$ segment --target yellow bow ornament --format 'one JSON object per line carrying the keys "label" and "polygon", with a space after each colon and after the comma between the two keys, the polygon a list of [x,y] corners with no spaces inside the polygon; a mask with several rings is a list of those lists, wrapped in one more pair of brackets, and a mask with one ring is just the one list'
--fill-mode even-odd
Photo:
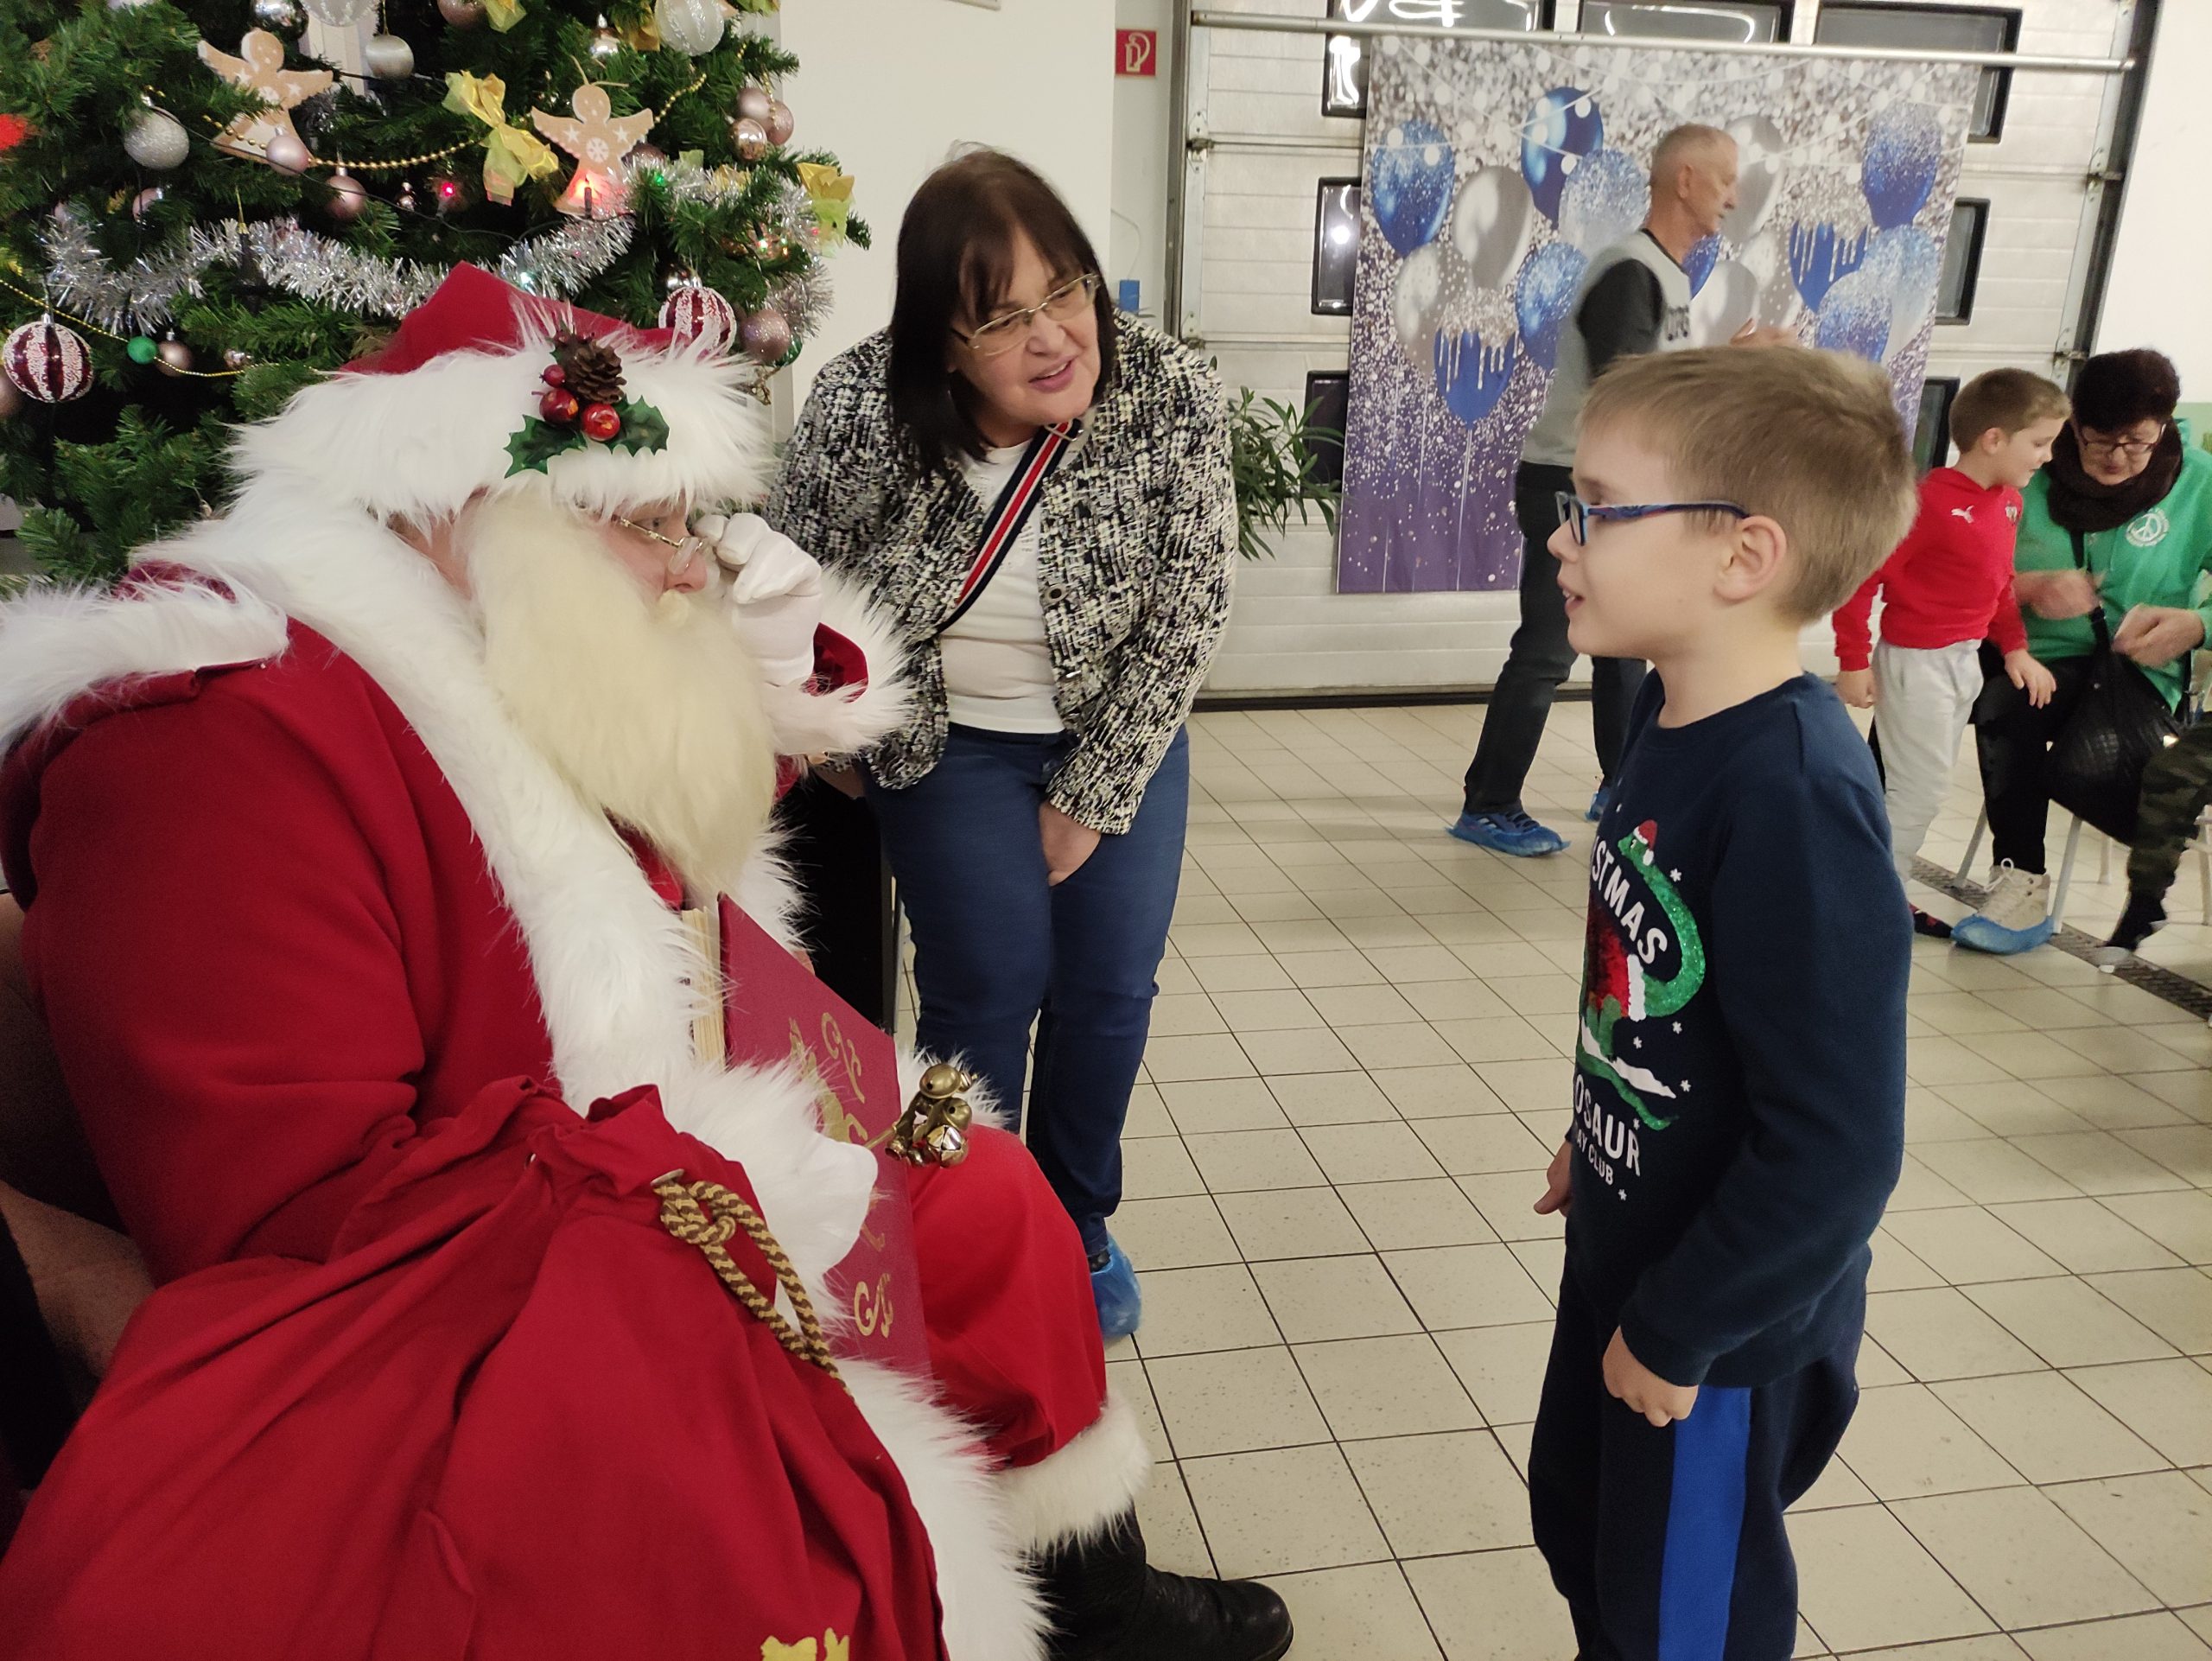
{"label": "yellow bow ornament", "polygon": [[557,171],[559,163],[554,151],[536,135],[509,124],[504,111],[504,82],[497,76],[477,77],[466,72],[449,72],[445,107],[457,113],[473,116],[486,125],[483,184],[486,198],[502,206],[512,204],[516,188],[528,181],[542,178]]}
{"label": "yellow bow ornament", "polygon": [[845,235],[855,181],[851,176],[842,174],[836,166],[801,162],[798,169],[803,185],[810,200],[817,225],[827,240],[833,243]]}

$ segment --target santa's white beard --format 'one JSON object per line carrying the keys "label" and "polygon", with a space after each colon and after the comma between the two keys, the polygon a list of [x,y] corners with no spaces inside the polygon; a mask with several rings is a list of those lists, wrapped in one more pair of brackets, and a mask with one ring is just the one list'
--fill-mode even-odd
{"label": "santa's white beard", "polygon": [[595,527],[568,510],[527,496],[481,502],[462,519],[458,535],[484,632],[486,667],[491,682],[522,731],[591,805],[645,834],[700,893],[732,891],[774,805],[776,747],[762,706],[759,672],[723,614],[726,602],[718,594],[663,595],[657,605],[606,549]]}

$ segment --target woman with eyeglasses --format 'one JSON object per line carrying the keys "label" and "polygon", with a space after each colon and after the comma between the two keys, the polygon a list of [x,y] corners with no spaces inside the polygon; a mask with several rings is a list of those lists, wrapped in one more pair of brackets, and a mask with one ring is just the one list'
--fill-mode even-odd
{"label": "woman with eyeglasses", "polygon": [[2050,799],[2044,775],[2046,751],[2073,715],[2088,684],[2101,632],[2119,656],[2133,660],[2171,708],[2183,694],[2189,654],[2205,641],[2212,605],[2200,603],[2199,585],[2212,564],[2212,458],[2174,417],[2181,391],[2174,364],[2158,351],[2139,349],[2094,355],[2083,364],[2072,392],[2073,414],[2053,448],[2052,460],[2027,487],[2017,540],[2015,589],[2026,620],[2029,650],[2053,673],[2056,690],[2039,709],[2001,672],[1989,673],[1974,720],[1996,870],[1982,907],[1954,928],[1958,945],[2002,954],[2027,951],[2051,936],[2044,833]]}
{"label": "woman with eyeglasses", "polygon": [[962,1059],[1009,1111],[1020,1108],[1027,1066],[1027,1141],[1082,1234],[1105,1335],[1135,1331],[1141,1312],[1135,1274],[1108,1231],[1122,1189],[1121,1132],[1142,1057],[1181,866],[1189,785],[1185,721],[1226,623],[1236,537],[1225,398],[1211,370],[1189,352],[1109,304],[1092,244],[1039,175],[1009,156],[979,150],[946,163],[920,186],[901,224],[892,325],[829,365],[816,380],[766,513],[772,523],[822,562],[862,577],[901,622],[916,697],[911,724],[866,757],[867,786],[915,944],[920,1047]]}

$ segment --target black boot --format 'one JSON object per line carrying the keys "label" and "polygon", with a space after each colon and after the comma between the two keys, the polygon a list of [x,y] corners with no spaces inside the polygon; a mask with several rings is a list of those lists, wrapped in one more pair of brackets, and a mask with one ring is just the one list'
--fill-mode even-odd
{"label": "black boot", "polygon": [[1292,1625],[1287,1609],[1274,1591],[1256,1582],[1190,1578],[1151,1569],[1134,1511],[1115,1522],[1102,1537],[1085,1543],[1056,1548],[1038,1561],[1039,1577],[1055,1625],[1046,1650],[1052,1661],[1276,1661],[1291,1647]]}
{"label": "black boot", "polygon": [[2138,949],[2151,934],[2164,926],[2166,920],[2161,897],[2131,895],[2107,945],[2131,952]]}

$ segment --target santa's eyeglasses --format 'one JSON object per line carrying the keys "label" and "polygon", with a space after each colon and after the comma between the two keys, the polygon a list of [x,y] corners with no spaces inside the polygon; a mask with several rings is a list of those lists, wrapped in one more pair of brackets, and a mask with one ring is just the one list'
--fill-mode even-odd
{"label": "santa's eyeglasses", "polygon": [[667,575],[671,579],[679,576],[689,567],[695,557],[704,557],[709,550],[704,538],[689,533],[682,538],[671,537],[650,526],[620,515],[609,515],[610,522],[672,550],[668,562]]}

